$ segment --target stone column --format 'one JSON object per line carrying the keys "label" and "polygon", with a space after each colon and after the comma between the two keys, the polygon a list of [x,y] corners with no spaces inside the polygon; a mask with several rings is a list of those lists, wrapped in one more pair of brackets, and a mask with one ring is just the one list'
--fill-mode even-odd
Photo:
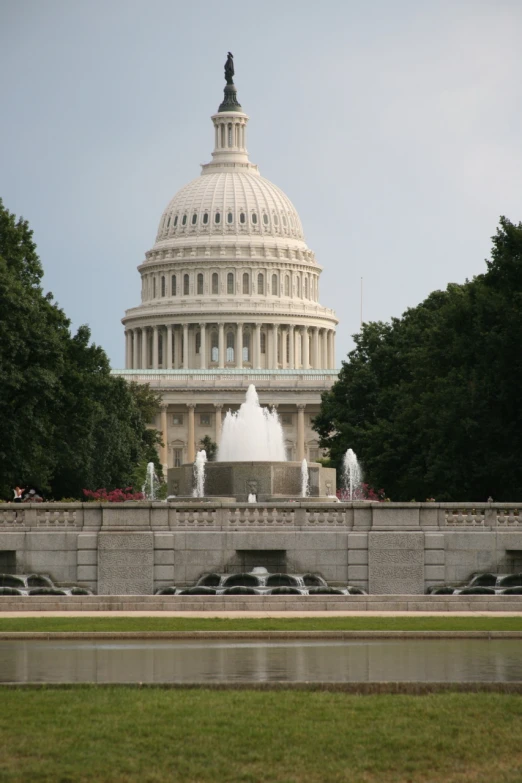
{"label": "stone column", "polygon": [[302,327],[302,365],[305,370],[309,369],[309,344],[308,327]]}
{"label": "stone column", "polygon": [[200,323],[200,332],[201,336],[200,343],[200,365],[201,369],[207,369],[207,358],[206,335],[206,323]]}
{"label": "stone column", "polygon": [[327,329],[322,329],[322,343],[321,364],[321,368],[328,369],[328,333]]}
{"label": "stone column", "polygon": [[319,331],[317,327],[313,327],[312,336],[312,367],[315,369],[319,369],[320,364],[319,359]]}
{"label": "stone column", "polygon": [[153,328],[153,356],[152,365],[153,369],[158,369],[159,363],[159,343],[158,326],[155,325]]}
{"label": "stone column", "polygon": [[174,327],[174,369],[180,369],[182,365],[181,364],[181,332],[178,327]]}
{"label": "stone column", "polygon": [[256,370],[261,368],[261,325],[260,323],[255,323],[254,328],[254,333],[253,360],[253,366]]}
{"label": "stone column", "polygon": [[332,330],[331,335],[331,356],[330,354],[331,369],[335,369],[335,337],[336,335],[335,330]]}
{"label": "stone column", "polygon": [[161,448],[160,458],[162,463],[165,478],[167,474],[168,462],[168,440],[167,417],[167,403],[161,403],[161,434],[163,445]]}
{"label": "stone column", "polygon": [[133,369],[139,369],[139,330],[134,328],[133,333],[133,361],[132,365]]}
{"label": "stone column", "polygon": [[295,369],[295,337],[294,326],[292,323],[289,327],[289,360],[288,364],[290,369]]}
{"label": "stone column", "polygon": [[187,403],[188,413],[188,433],[187,456],[188,463],[193,463],[195,459],[195,411],[196,403]]}
{"label": "stone column", "polygon": [[304,416],[305,404],[299,403],[297,405],[297,460],[301,462],[305,457],[305,427]]}
{"label": "stone column", "polygon": [[172,369],[172,357],[173,335],[173,330],[174,328],[172,324],[167,325],[166,355],[163,362],[164,368],[168,369]]}
{"label": "stone column", "polygon": [[141,334],[142,342],[141,347],[141,351],[142,355],[141,364],[142,369],[148,369],[148,330],[146,327],[141,329]]}
{"label": "stone column", "polygon": [[287,366],[287,342],[288,328],[283,326],[280,330],[281,350],[281,368],[286,370]]}
{"label": "stone column", "polygon": [[236,368],[243,368],[243,326],[242,322],[237,324],[236,339]]}
{"label": "stone column", "polygon": [[215,443],[219,446],[221,438],[222,426],[222,411],[223,405],[219,403],[214,403],[215,411]]}
{"label": "stone column", "polygon": [[189,325],[185,322],[183,325],[183,337],[182,335],[183,343],[183,349],[182,347],[183,355],[183,368],[188,370],[189,364],[189,356],[188,333]]}
{"label": "stone column", "polygon": [[333,331],[328,329],[327,336],[327,369],[333,369],[334,363],[333,358]]}
{"label": "stone column", "polygon": [[130,330],[125,330],[125,369],[131,369],[132,367],[130,356],[131,354],[130,350],[131,338]]}
{"label": "stone column", "polygon": [[271,369],[278,369],[278,324],[272,324],[272,356]]}
{"label": "stone column", "polygon": [[225,364],[225,348],[224,327],[224,323],[218,323],[218,368],[224,368]]}

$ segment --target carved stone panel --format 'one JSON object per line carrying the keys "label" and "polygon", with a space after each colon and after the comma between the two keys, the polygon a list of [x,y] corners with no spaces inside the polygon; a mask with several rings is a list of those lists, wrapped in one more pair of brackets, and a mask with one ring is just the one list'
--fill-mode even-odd
{"label": "carved stone panel", "polygon": [[368,538],[369,590],[370,594],[424,594],[424,534],[420,532],[405,532],[391,533],[370,532]]}
{"label": "carved stone panel", "polygon": [[153,533],[149,532],[139,533],[126,533],[100,533],[98,539],[98,593],[102,595],[153,595],[154,561],[154,548]]}

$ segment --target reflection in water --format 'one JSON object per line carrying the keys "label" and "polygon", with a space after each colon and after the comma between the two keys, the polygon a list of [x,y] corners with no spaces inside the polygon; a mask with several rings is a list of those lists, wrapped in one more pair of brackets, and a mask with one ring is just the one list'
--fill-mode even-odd
{"label": "reflection in water", "polygon": [[476,640],[472,639],[315,641],[298,640],[274,642],[208,640],[198,641],[63,641],[0,641],[0,682],[91,682],[110,683],[133,682],[153,683],[180,682],[240,682],[244,681],[343,682],[410,681],[422,682],[507,681],[522,680],[522,656],[518,640]]}

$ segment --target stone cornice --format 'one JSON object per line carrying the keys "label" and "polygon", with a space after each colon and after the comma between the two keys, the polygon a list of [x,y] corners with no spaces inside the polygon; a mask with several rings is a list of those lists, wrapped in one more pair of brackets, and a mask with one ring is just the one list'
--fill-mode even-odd
{"label": "stone cornice", "polygon": [[[141,306],[127,310],[122,322],[125,325],[150,325],[168,323],[180,324],[185,322],[198,324],[202,322],[208,323],[231,322],[248,322],[277,323],[283,325],[305,326],[304,321],[314,321],[326,322],[322,328],[334,328],[338,323],[335,312],[326,308],[311,306],[307,308],[300,306],[293,308],[288,306],[270,309],[262,302],[258,308],[253,308],[251,303],[242,307],[239,302],[234,308],[229,303],[225,303],[221,308],[214,302],[208,304],[208,310],[202,301],[193,301],[178,309],[174,309],[173,305]],[[310,323],[311,327],[320,324]]]}

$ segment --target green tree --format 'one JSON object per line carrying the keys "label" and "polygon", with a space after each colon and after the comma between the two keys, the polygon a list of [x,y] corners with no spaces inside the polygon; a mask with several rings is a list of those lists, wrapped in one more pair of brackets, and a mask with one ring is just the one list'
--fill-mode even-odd
{"label": "green tree", "polygon": [[491,494],[496,500],[517,500],[522,493],[522,473],[518,465],[518,452],[522,442],[522,415],[517,392],[522,380],[522,361],[519,348],[522,338],[522,226],[501,218],[485,273],[462,285],[450,284],[445,291],[434,291],[425,301],[389,324],[368,323],[355,338],[356,346],[342,367],[338,381],[323,397],[321,412],[314,422],[323,447],[329,448],[333,463],[339,468],[346,448],[352,447],[361,459],[368,483],[381,487],[396,500],[423,499],[432,496],[440,500],[484,500]]}
{"label": "green tree", "polygon": [[84,325],[72,337],[68,319],[49,294],[44,294],[41,285],[43,271],[27,222],[12,215],[0,202],[0,496],[11,497],[13,486],[34,484],[56,498],[65,496],[82,498],[82,488],[117,487],[130,485],[136,465],[143,460],[157,460],[156,446],[160,434],[147,426],[158,406],[158,396],[147,387],[128,385],[123,379],[112,376],[107,356],[100,347],[90,343],[90,330]]}
{"label": "green tree", "polygon": [[201,448],[205,450],[208,461],[215,461],[218,449],[217,445],[208,434],[200,441]]}

